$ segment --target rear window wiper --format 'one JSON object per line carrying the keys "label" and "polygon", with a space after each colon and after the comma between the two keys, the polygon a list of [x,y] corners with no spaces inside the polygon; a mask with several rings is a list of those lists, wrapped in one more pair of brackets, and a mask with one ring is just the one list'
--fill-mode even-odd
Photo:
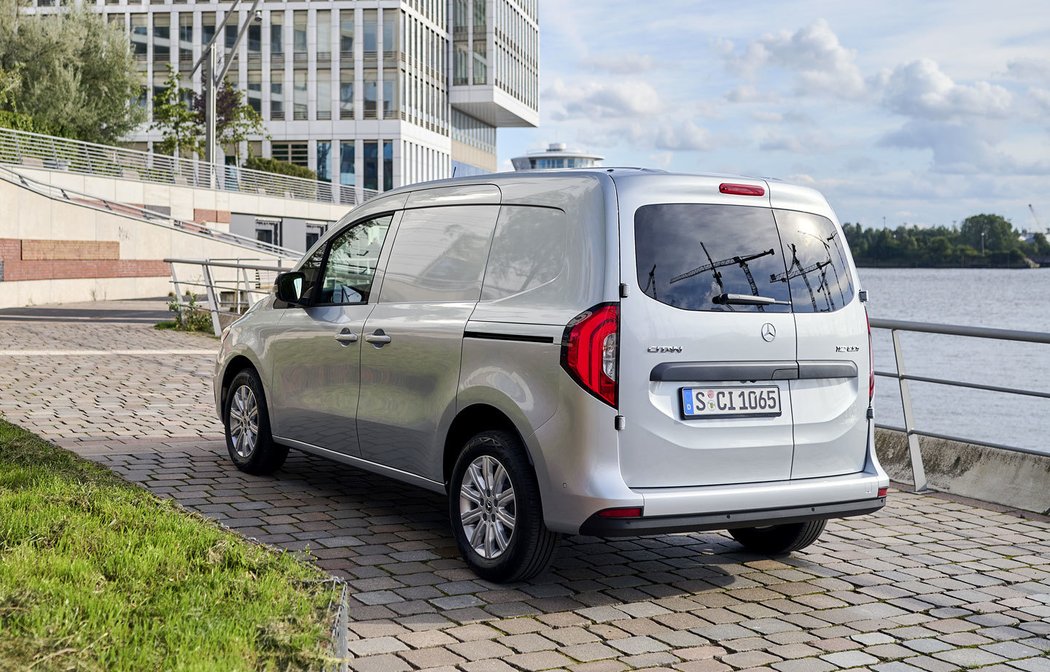
{"label": "rear window wiper", "polygon": [[771,297],[741,294],[723,293],[713,297],[711,302],[721,305],[753,305],[757,306],[774,305],[791,305],[789,301],[777,300]]}

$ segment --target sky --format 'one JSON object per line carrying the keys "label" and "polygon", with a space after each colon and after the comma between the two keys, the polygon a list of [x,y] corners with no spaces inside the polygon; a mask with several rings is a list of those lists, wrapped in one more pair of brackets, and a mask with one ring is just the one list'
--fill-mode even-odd
{"label": "sky", "polygon": [[[1050,2],[989,1],[860,2],[805,0],[786,2],[711,2],[704,0],[540,0],[540,126],[533,129],[499,129],[498,147],[501,169],[510,170],[510,158],[559,142],[605,156],[605,166],[641,166],[691,173],[724,173],[773,177],[819,189],[828,199],[841,221],[877,227],[953,225],[978,212],[1004,215],[1019,230],[1050,229]],[[1034,206],[1038,227],[1027,205]]]}

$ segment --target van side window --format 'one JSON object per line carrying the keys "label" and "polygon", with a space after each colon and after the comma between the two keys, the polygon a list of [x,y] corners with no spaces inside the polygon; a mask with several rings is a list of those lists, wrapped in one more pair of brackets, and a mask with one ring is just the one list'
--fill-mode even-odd
{"label": "van side window", "polygon": [[477,205],[421,208],[404,211],[387,264],[380,300],[385,303],[402,302],[438,302],[477,301],[480,295],[483,274],[499,207],[495,205]]}
{"label": "van side window", "polygon": [[504,205],[500,212],[486,271],[482,296],[483,300],[495,300],[522,293],[549,283],[563,272],[566,259],[566,240],[567,228],[564,211],[558,209],[522,206],[508,206]]}
{"label": "van side window", "polygon": [[317,300],[317,304],[344,305],[368,302],[372,283],[379,257],[393,216],[385,215],[357,223],[331,240],[325,266],[320,294]]}
{"label": "van side window", "polygon": [[[653,299],[680,309],[694,311],[783,313],[792,311],[787,283],[777,280],[786,274],[781,244],[771,210],[759,207],[699,204],[656,204],[639,207],[635,215],[635,235],[637,282],[644,293]],[[783,303],[767,305],[727,305],[715,299],[724,293],[767,297]]]}
{"label": "van side window", "polygon": [[853,299],[855,287],[848,263],[848,252],[842,235],[829,219],[815,214],[784,210],[774,210],[783,243],[784,257],[789,271],[784,281],[790,288],[794,312],[831,312],[842,308]]}

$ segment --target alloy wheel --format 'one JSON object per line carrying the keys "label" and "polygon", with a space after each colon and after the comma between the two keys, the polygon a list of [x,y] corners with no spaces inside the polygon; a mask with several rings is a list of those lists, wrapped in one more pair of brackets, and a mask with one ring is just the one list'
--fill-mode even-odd
{"label": "alloy wheel", "polygon": [[516,513],[514,486],[506,469],[496,458],[489,455],[481,455],[471,462],[461,484],[459,493],[461,522],[468,544],[483,558],[491,560],[503,554],[509,546],[515,529]]}

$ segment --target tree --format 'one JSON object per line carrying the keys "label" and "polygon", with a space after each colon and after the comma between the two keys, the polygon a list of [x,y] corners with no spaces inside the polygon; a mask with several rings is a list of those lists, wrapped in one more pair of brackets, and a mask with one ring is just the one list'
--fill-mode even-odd
{"label": "tree", "polygon": [[960,237],[962,241],[977,250],[983,249],[987,252],[1000,251],[1008,251],[1018,246],[1018,236],[1011,223],[1000,215],[990,214],[979,214],[967,218],[960,226]]}
{"label": "tree", "polygon": [[202,129],[196,113],[185,101],[193,95],[192,91],[181,86],[178,74],[169,67],[169,74],[163,91],[154,98],[152,128],[162,132],[163,138],[159,143],[155,143],[155,148],[158,152],[178,156],[183,152],[187,151],[200,156],[204,145]]}
{"label": "tree", "polygon": [[[227,79],[217,91],[216,104],[216,142],[223,147],[227,154],[237,155],[237,147],[251,135],[263,135],[262,117],[244,99],[243,91],[231,86]],[[202,129],[205,124],[206,95],[202,92],[194,97],[194,109]]]}
{"label": "tree", "polygon": [[30,119],[35,127],[48,129],[57,134],[94,142],[111,143],[120,139],[144,120],[145,112],[134,103],[140,93],[141,79],[130,51],[128,38],[123,29],[106,22],[102,16],[80,6],[56,15],[26,15],[19,12],[20,0],[0,0],[0,71],[17,74],[17,79],[0,105],[0,111]]}

